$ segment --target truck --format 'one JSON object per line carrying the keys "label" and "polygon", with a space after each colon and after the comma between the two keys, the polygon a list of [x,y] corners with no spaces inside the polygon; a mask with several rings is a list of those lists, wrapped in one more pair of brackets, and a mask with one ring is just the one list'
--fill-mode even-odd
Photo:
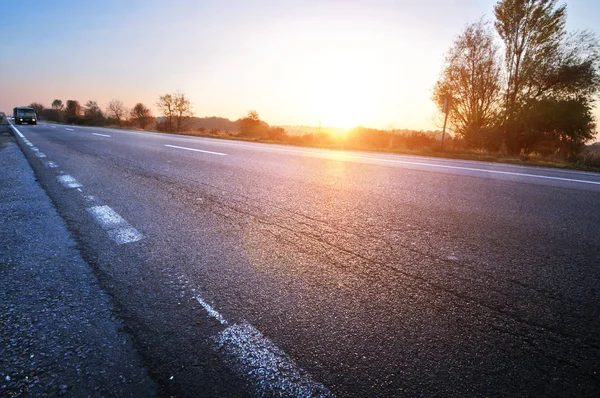
{"label": "truck", "polygon": [[19,125],[25,123],[36,125],[37,123],[37,116],[34,108],[30,107],[15,107],[13,110],[13,115],[15,123]]}

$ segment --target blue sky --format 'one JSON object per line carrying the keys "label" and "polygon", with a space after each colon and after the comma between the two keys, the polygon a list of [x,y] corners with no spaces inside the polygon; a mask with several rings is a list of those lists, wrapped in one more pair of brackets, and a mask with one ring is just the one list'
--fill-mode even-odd
{"label": "blue sky", "polygon": [[[190,96],[197,116],[220,116],[237,119],[253,108],[270,124],[299,124],[350,127],[359,124],[382,128],[436,129],[435,110],[430,100],[432,88],[440,72],[444,54],[463,27],[483,15],[491,18],[496,0],[320,1],[124,1],[39,1],[16,1],[2,7],[3,17],[0,27],[3,50],[0,56],[1,110],[9,111],[13,106],[39,102],[49,106],[53,99],[95,100],[103,107],[112,99],[120,99],[129,107],[140,101],[153,108],[158,95],[179,90]],[[568,29],[589,29],[599,34],[597,24],[600,13],[600,0],[571,0],[566,2],[568,9]]]}

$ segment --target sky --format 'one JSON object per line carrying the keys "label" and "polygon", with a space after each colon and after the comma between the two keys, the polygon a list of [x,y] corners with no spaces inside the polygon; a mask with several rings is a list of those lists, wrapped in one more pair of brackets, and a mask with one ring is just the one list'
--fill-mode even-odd
{"label": "sky", "polygon": [[[440,129],[439,117],[431,100],[432,89],[441,71],[445,54],[465,25],[483,16],[492,19],[495,0],[345,0],[253,1],[117,0],[89,1],[0,0],[0,43],[0,110],[8,112],[15,106],[39,102],[48,107],[54,99],[76,99],[82,104],[93,99],[103,108],[113,99],[121,100],[128,108],[141,101],[158,115],[155,103],[160,95],[180,91],[190,98],[196,116],[220,116],[235,120],[253,109],[271,125],[319,125],[349,128],[359,125],[377,128]],[[600,0],[569,0],[558,3],[567,3],[567,30],[588,29],[599,35]],[[600,110],[597,106],[595,114],[600,123]]]}

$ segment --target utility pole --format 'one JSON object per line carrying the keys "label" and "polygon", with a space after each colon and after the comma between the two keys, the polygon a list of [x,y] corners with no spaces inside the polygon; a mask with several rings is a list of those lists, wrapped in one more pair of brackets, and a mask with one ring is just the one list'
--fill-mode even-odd
{"label": "utility pole", "polygon": [[442,136],[441,149],[443,152],[445,133],[446,129],[447,121],[450,105],[450,100],[448,96],[445,96],[444,98],[443,113],[445,113],[444,123]]}

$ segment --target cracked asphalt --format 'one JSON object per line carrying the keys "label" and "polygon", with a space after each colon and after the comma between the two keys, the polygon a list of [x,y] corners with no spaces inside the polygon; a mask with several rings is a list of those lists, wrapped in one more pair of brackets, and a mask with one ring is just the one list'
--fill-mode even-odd
{"label": "cracked asphalt", "polygon": [[[597,396],[600,390],[600,178],[598,174],[391,155],[339,152],[106,129],[42,125],[17,127],[46,158],[19,143],[74,239],[78,249],[114,305],[115,312],[163,396],[227,396],[261,395],[213,343],[224,327],[198,305],[199,296],[232,323],[252,325],[314,379],[338,396]],[[109,205],[145,238],[118,246],[85,210],[94,205]],[[64,188],[56,178],[68,174],[82,185],[81,191]]]}

